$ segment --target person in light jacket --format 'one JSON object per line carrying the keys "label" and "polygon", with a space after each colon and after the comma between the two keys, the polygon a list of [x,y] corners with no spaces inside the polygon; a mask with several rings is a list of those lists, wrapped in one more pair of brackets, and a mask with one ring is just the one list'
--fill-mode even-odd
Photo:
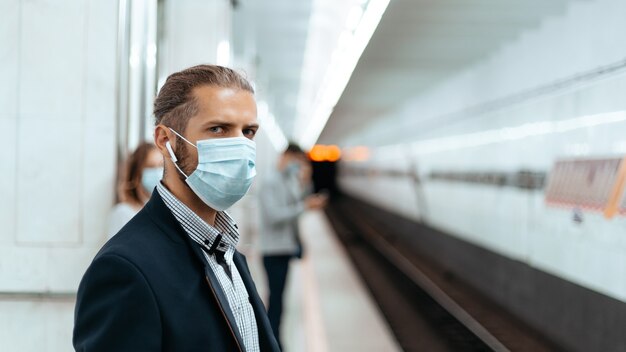
{"label": "person in light jacket", "polygon": [[279,335],[283,303],[283,296],[290,260],[294,258],[301,258],[303,253],[302,244],[299,237],[298,218],[306,209],[318,209],[325,206],[327,199],[326,195],[314,194],[309,193],[311,181],[311,166],[306,155],[298,145],[290,143],[277,162],[276,170],[263,183],[260,194],[260,205],[261,217],[260,221],[261,251],[263,255],[263,263],[268,279],[269,293],[268,316],[277,341],[281,344]]}

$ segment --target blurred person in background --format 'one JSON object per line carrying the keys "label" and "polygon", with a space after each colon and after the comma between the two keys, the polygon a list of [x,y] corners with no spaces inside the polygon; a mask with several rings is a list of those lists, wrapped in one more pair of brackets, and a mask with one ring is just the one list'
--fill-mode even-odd
{"label": "blurred person in background", "polygon": [[114,206],[109,217],[108,232],[109,239],[118,232],[145,204],[149,200],[150,196],[163,175],[163,158],[159,151],[154,144],[146,142],[142,142],[135,150],[127,160],[122,170],[122,175],[118,183],[117,192],[119,203]]}
{"label": "blurred person in background", "polygon": [[261,215],[260,224],[260,241],[264,267],[267,275],[269,290],[268,314],[273,331],[280,346],[280,326],[283,307],[283,296],[289,267],[289,263],[292,258],[302,258],[303,249],[299,234],[298,223],[299,216],[307,210],[323,208],[327,201],[327,196],[322,194],[311,194],[312,187],[311,180],[311,165],[306,155],[300,147],[290,142],[285,151],[280,155],[274,172],[263,182],[259,198]]}
{"label": "blurred person in background", "polygon": [[77,294],[73,343],[76,351],[279,351],[263,303],[259,297],[244,256],[236,250],[239,239],[238,225],[225,211],[244,196],[250,187],[255,175],[256,145],[253,140],[258,129],[256,104],[252,85],[237,72],[221,66],[199,65],[170,75],[154,101],[154,114],[156,118],[155,144],[165,161],[163,178],[147,203],[98,253],[82,278]]}

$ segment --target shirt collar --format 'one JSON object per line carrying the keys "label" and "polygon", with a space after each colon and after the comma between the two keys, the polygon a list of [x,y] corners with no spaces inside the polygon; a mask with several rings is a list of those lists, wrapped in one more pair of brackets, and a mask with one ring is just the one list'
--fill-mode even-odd
{"label": "shirt collar", "polygon": [[216,248],[229,253],[229,249],[233,249],[237,246],[239,239],[238,227],[234,220],[224,211],[219,211],[216,213],[215,226],[212,226],[202,219],[188,207],[171,193],[160,181],[157,185],[157,190],[170,210],[186,232],[190,238],[208,250],[212,248],[216,239],[221,234],[221,241],[216,244]]}

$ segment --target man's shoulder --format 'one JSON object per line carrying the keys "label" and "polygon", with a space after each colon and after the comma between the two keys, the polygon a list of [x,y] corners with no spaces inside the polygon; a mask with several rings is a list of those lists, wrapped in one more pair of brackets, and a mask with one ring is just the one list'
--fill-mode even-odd
{"label": "man's shoulder", "polygon": [[137,211],[134,207],[127,203],[121,202],[115,205],[111,210],[111,214],[116,215],[120,214],[122,215],[127,214],[131,215],[130,217],[134,216],[137,212]]}
{"label": "man's shoulder", "polygon": [[159,253],[170,248],[176,244],[180,245],[184,244],[182,240],[177,240],[178,234],[174,233],[169,233],[155,222],[144,209],[134,217],[114,236],[104,245],[96,257],[107,255],[117,255],[131,260],[136,257],[144,257],[153,253]]}

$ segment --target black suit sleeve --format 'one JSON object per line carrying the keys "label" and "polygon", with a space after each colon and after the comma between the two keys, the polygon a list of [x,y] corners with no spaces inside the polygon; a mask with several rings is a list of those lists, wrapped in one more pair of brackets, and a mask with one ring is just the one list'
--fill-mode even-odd
{"label": "black suit sleeve", "polygon": [[84,276],[78,290],[75,314],[75,323],[73,335],[73,343],[76,351],[94,352],[99,351],[161,351],[161,324],[158,307],[150,286],[141,272],[129,261],[117,255],[105,255],[97,258],[91,265]]}

